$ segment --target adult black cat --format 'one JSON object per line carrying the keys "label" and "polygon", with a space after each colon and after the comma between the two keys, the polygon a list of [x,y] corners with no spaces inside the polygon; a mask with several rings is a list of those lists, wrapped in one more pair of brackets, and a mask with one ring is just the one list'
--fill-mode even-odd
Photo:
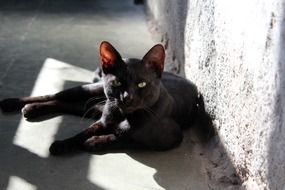
{"label": "adult black cat", "polygon": [[164,49],[162,45],[154,45],[141,60],[137,59],[122,59],[117,50],[109,42],[102,42],[100,47],[101,67],[103,73],[102,80],[96,83],[89,84],[65,90],[56,94],[36,97],[14,98],[7,99],[0,101],[0,106],[3,112],[13,112],[22,109],[23,116],[30,120],[47,114],[56,113],[65,113],[83,116],[86,112],[86,104],[88,110],[92,110],[92,113],[97,113],[96,122],[80,133],[70,138],[60,141],[56,141],[51,145],[50,150],[51,154],[56,155],[67,153],[79,149],[94,151],[123,144],[134,145],[139,145],[148,148],[158,150],[166,150],[177,146],[183,139],[182,128],[191,125],[195,119],[199,119],[203,122],[209,123],[210,119],[206,117],[202,97],[199,98],[196,86],[187,80],[169,73],[163,72],[165,53]]}

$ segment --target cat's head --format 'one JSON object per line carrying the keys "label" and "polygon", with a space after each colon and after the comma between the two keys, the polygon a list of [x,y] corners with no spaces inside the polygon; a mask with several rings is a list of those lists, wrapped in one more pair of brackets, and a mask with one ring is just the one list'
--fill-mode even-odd
{"label": "cat's head", "polygon": [[156,103],[160,94],[160,79],[163,71],[164,65],[165,52],[163,46],[158,44],[151,48],[145,55],[142,59],[123,59],[116,49],[108,42],[102,42],[100,48],[101,66],[103,72],[104,90],[106,97],[110,100],[126,113],[130,113],[140,109],[147,109]]}

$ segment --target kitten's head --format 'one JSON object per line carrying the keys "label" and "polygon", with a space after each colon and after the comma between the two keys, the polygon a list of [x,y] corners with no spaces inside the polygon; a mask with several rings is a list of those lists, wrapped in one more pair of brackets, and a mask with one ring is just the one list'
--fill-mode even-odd
{"label": "kitten's head", "polygon": [[140,109],[146,109],[152,106],[158,100],[160,93],[160,79],[163,71],[165,54],[163,46],[158,44],[151,48],[141,60],[137,59],[122,59],[120,54],[118,52],[110,43],[106,42],[102,42],[100,47],[101,65],[103,73],[104,88],[105,96],[109,99],[121,109],[125,113],[130,113]]}

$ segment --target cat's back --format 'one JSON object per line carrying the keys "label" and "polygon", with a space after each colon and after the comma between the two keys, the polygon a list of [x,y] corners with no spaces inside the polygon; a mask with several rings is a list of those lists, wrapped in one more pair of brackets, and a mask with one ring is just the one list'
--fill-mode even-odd
{"label": "cat's back", "polygon": [[162,82],[163,84],[171,95],[177,96],[181,96],[180,97],[186,94],[188,95],[186,96],[192,96],[192,95],[196,97],[198,93],[196,85],[190,81],[186,79],[171,73],[165,72],[164,72],[162,76]]}
{"label": "cat's back", "polygon": [[190,121],[191,123],[191,116],[195,115],[198,93],[198,91],[196,85],[190,81],[179,76],[166,72],[164,72],[162,76],[162,82],[167,91],[173,98],[175,103],[174,105],[174,109],[173,113],[180,124],[187,125]]}

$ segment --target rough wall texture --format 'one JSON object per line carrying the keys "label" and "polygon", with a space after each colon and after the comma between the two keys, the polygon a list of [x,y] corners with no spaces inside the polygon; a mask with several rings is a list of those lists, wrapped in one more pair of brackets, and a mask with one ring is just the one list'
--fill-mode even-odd
{"label": "rough wall texture", "polygon": [[[283,0],[270,1],[266,0],[242,0],[238,1],[230,0],[205,0],[163,1],[147,0],[147,8],[163,34],[171,55],[176,57],[177,61],[174,65],[180,73],[184,71],[186,77],[196,83],[200,91],[204,94],[208,111],[215,117],[214,121],[221,141],[238,174],[247,189],[260,189],[285,190],[285,184],[285,69],[285,24],[283,12],[285,9]],[[176,17],[178,12],[180,17]]]}
{"label": "rough wall texture", "polygon": [[185,60],[184,55],[184,32],[186,24],[187,7],[183,6],[187,3],[187,0],[181,0],[178,2],[174,1],[156,0],[147,0],[147,10],[149,18],[152,31],[155,35],[165,46],[166,52],[167,50],[167,54],[166,61],[173,64],[167,64],[166,67],[167,70],[179,74],[184,75],[184,68],[183,64]]}

